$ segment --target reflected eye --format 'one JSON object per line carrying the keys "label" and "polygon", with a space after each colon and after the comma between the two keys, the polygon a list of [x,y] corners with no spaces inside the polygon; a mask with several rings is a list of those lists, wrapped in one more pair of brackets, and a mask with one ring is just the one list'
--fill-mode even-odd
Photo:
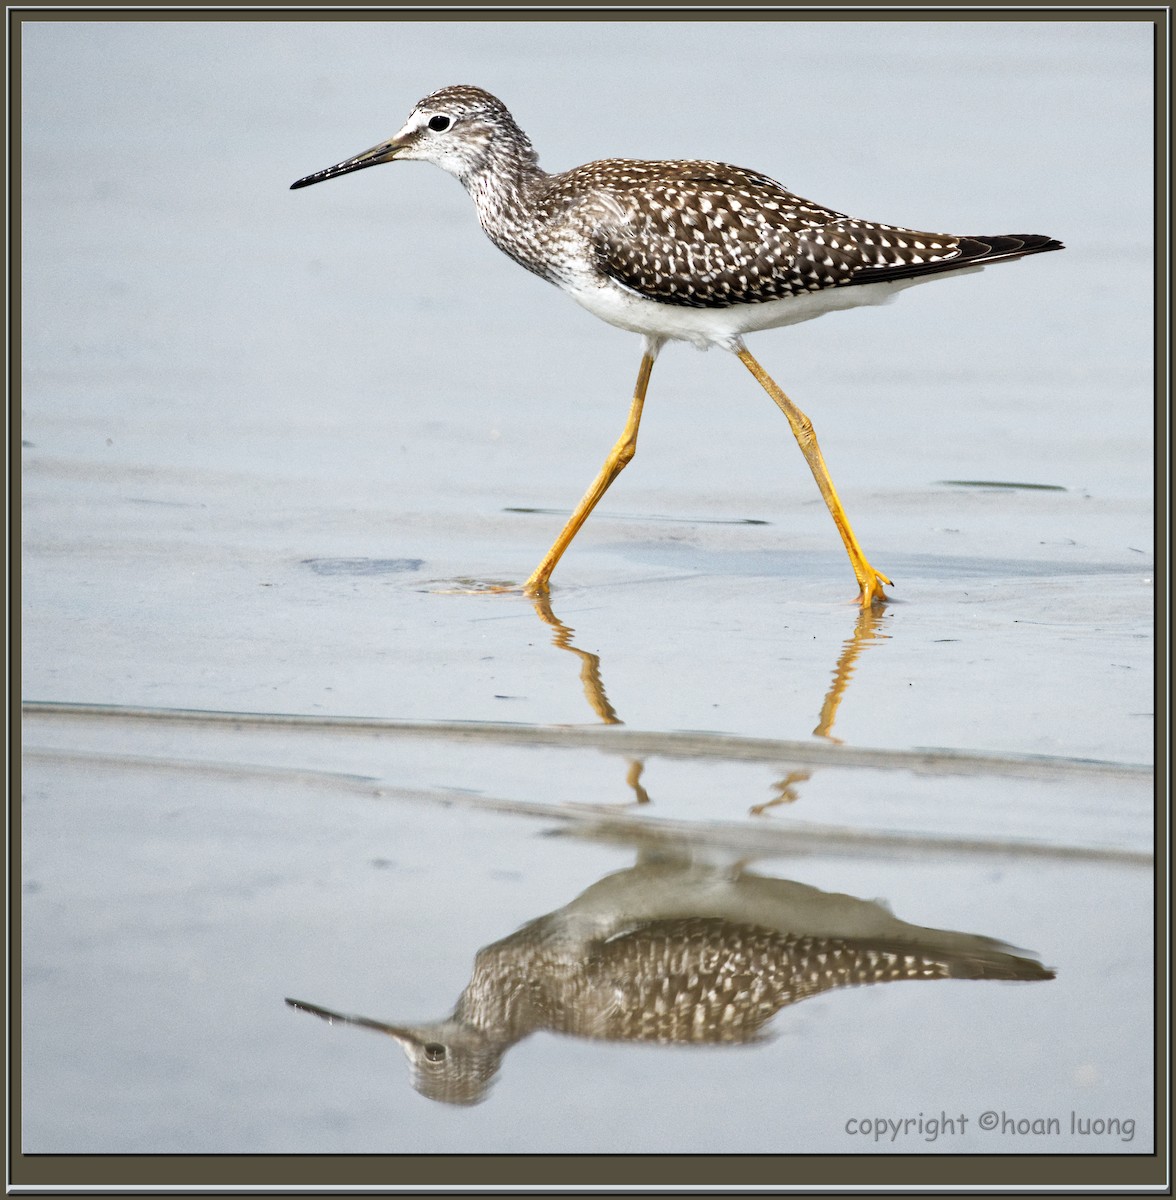
{"label": "reflected eye", "polygon": [[[446,1049],[444,1045],[436,1043],[429,1043],[424,1046],[424,1055],[427,1061],[432,1062],[439,1062],[445,1059],[446,1053]],[[448,118],[439,118],[447,122]]]}
{"label": "reflected eye", "polygon": [[428,127],[435,132],[442,132],[449,128],[451,124],[451,119],[446,116],[439,115],[431,118],[428,123]]}

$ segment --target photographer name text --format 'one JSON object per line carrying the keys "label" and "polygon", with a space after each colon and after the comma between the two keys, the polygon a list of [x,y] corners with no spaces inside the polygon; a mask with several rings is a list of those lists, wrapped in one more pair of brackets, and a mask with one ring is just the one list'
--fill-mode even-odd
{"label": "photographer name text", "polygon": [[1113,1138],[1126,1143],[1134,1140],[1136,1124],[1134,1118],[1082,1114],[1072,1109],[1067,1116],[1028,1116],[990,1109],[974,1116],[961,1113],[949,1116],[944,1110],[938,1115],[897,1116],[850,1117],[844,1125],[845,1133],[875,1142],[896,1142],[900,1139],[919,1139],[926,1142],[935,1142],[941,1137],[964,1136],[970,1124],[984,1134],[1009,1137],[1060,1137],[1064,1134],[1099,1139]]}

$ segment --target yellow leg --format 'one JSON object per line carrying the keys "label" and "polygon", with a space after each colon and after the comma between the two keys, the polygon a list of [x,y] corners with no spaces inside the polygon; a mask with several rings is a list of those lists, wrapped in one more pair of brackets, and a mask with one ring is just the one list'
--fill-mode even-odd
{"label": "yellow leg", "polygon": [[866,558],[853,532],[825,464],[810,420],[783,392],[748,351],[744,348],[737,352],[741,360],[786,416],[841,536],[860,587],[859,602],[864,609],[887,600],[881,585],[893,585],[892,581],[872,567]]}
{"label": "yellow leg", "polygon": [[634,456],[640,420],[654,358],[648,353],[643,356],[628,419],[623,433],[610,452],[599,474],[583,497],[559,536],[539,565],[523,585],[523,593],[532,596],[542,596],[548,594],[550,577],[560,559],[591,512],[615,479]]}

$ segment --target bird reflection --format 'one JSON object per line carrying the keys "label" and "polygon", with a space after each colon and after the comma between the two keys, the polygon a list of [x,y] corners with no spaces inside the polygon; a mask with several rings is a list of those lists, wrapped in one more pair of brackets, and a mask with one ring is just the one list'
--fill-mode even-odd
{"label": "bird reflection", "polygon": [[430,1023],[401,1024],[342,1014],[304,1001],[288,999],[287,1004],[329,1020],[365,1027],[392,1037],[407,1052],[415,1088],[430,1099],[464,1106],[482,1101],[507,1051],[532,1033],[543,1031],[589,1039],[681,1046],[748,1043],[765,1040],[764,1026],[779,1010],[816,995],[847,987],[903,981],[960,980],[1040,981],[1055,975],[1036,960],[986,936],[908,925],[880,904],[745,870],[742,864],[718,867],[659,849],[642,851],[633,867],[608,875],[560,909],[536,919],[477,953],[470,981],[447,1018]]}
{"label": "bird reflection", "polygon": [[[881,629],[888,613],[882,605],[858,609],[852,634],[844,641],[832,674],[832,681],[823,701],[813,735],[838,744],[842,742],[831,734],[837,713],[862,653],[870,644],[891,637]],[[580,677],[586,699],[603,724],[617,725],[624,723],[607,697],[602,677],[600,656],[575,646],[573,641],[575,630],[555,615],[547,595],[531,598],[536,614],[553,631],[552,644],[576,656],[581,660]],[[795,785],[811,779],[811,771],[798,769],[773,785],[773,798],[749,809],[750,815],[758,816],[779,805],[794,802],[800,797]],[[638,804],[650,803],[650,797],[639,781],[644,768],[642,761],[630,759],[626,780]]]}

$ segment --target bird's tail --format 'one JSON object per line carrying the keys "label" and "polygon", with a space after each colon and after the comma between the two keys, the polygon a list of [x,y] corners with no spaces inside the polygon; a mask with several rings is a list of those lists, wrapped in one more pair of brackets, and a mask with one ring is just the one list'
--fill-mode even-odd
{"label": "bird's tail", "polygon": [[1000,261],[1010,261],[1029,255],[1064,249],[1062,242],[1047,235],[1037,234],[963,236],[957,237],[957,253],[950,258],[936,261],[912,262],[892,266],[868,267],[855,273],[852,283],[870,283],[898,280],[983,266]]}

